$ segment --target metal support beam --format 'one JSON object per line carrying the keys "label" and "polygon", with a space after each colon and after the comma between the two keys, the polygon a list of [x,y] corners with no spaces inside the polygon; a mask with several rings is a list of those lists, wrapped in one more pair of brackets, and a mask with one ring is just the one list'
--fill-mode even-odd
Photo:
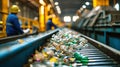
{"label": "metal support beam", "polygon": [[8,12],[9,2],[9,0],[5,1],[7,0],[2,0],[2,10],[3,14],[2,15],[3,27],[2,36],[5,37],[6,35],[6,20]]}

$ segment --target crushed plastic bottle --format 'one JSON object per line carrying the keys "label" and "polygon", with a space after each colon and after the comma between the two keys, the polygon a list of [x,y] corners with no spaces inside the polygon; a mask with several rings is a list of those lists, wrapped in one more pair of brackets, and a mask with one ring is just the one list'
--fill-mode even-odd
{"label": "crushed plastic bottle", "polygon": [[[59,30],[59,32],[56,32],[58,33],[52,35],[52,38],[49,39],[49,41],[46,46],[45,46],[41,48],[40,46],[40,50],[42,51],[37,52],[39,51],[36,51],[33,57],[34,59],[40,62],[43,61],[43,65],[45,63],[51,66],[52,67],[56,66],[58,67],[62,67],[62,65],[65,65],[69,67],[72,67],[72,64],[70,63],[73,63],[78,60],[80,60],[78,61],[84,65],[86,65],[89,61],[88,57],[84,55],[83,55],[78,52],[77,51],[82,49],[88,46],[88,42],[85,38],[81,37],[81,35],[80,34],[76,32],[65,28],[66,29]],[[44,58],[44,62],[43,60]]]}

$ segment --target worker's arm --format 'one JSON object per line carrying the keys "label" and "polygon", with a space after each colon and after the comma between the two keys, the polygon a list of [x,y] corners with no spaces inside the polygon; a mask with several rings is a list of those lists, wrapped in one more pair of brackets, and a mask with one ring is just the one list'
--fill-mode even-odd
{"label": "worker's arm", "polygon": [[20,25],[19,21],[17,17],[14,17],[13,20],[13,24],[16,30],[21,34],[23,34],[24,33],[20,26]]}

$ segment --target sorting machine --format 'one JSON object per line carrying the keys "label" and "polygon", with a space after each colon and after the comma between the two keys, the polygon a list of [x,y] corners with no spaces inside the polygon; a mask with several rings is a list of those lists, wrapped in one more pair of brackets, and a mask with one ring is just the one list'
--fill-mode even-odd
{"label": "sorting machine", "polygon": [[[0,45],[0,67],[22,67],[28,62],[28,58],[33,54],[36,49],[39,49],[39,46],[41,46],[45,44],[47,39],[51,38],[51,36],[59,31],[61,29],[55,29],[57,30],[50,31],[45,33],[29,35],[23,35],[17,36],[1,39],[0,40],[1,44]],[[89,46],[79,51],[80,53],[84,54],[89,57],[89,62],[87,66],[90,67],[120,67],[120,51],[119,51],[104,44],[97,41],[86,36],[82,34],[81,35],[81,36],[87,39],[89,43]],[[82,64],[80,63],[76,63],[77,67],[82,67]],[[19,43],[18,40],[19,40],[21,39],[25,42]]]}
{"label": "sorting machine", "polygon": [[103,43],[114,48],[118,50],[120,50],[120,44],[119,46],[120,40],[120,35],[119,37],[120,33],[120,11],[116,11],[114,8],[110,7],[99,7],[101,6],[97,7],[92,10],[88,13],[89,14],[85,16],[80,18],[74,23],[72,24],[72,28],[75,30],[80,32],[83,33],[83,34],[88,36],[91,37],[91,38]]}

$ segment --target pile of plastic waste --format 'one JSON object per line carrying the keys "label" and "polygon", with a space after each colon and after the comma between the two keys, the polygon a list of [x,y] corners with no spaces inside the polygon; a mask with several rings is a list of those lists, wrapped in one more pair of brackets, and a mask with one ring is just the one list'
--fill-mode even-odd
{"label": "pile of plastic waste", "polygon": [[88,61],[89,61],[88,57],[79,53],[79,50],[83,49],[88,46],[88,41],[84,38],[81,36],[82,35],[74,31],[67,29],[61,29],[63,30],[59,30],[59,32],[56,32],[58,33],[52,35],[52,39],[51,37],[46,44],[47,45],[41,46],[40,45],[39,50],[35,50],[35,53],[31,56],[33,57],[29,58],[28,62],[30,63],[30,67],[75,67],[75,64],[73,63],[81,63],[83,65],[87,65]]}

